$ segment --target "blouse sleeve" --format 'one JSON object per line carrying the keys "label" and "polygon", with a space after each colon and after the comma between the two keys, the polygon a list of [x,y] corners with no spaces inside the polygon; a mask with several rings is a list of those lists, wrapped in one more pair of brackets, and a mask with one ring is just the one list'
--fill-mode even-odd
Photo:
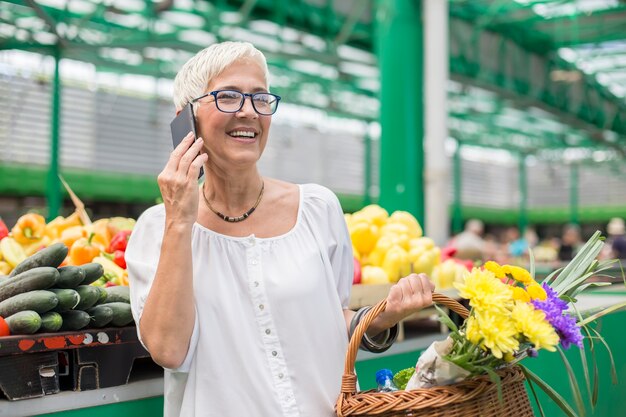
{"label": "blouse sleeve", "polygon": [[[139,325],[144,306],[154,279],[159,261],[165,225],[165,214],[163,206],[159,205],[150,208],[141,215],[133,229],[125,254],[129,276],[131,308],[137,331],[138,337],[143,346],[147,349],[142,339]],[[171,371],[188,372],[198,338],[198,324],[196,319],[191,339],[188,352],[182,365],[178,368]]]}
{"label": "blouse sleeve", "polygon": [[353,277],[354,266],[352,245],[342,209],[339,201],[336,195],[328,189],[322,186],[317,185],[312,188],[314,201],[316,215],[315,224],[321,234],[324,244],[328,249],[328,257],[334,278],[337,291],[341,304],[344,309],[348,309]]}

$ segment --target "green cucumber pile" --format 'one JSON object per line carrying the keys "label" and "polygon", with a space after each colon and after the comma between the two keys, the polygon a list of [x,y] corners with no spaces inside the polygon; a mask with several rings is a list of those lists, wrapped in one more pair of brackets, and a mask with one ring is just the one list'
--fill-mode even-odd
{"label": "green cucumber pile", "polygon": [[113,286],[105,288],[89,285],[104,275],[103,267],[96,262],[79,266],[59,266],[67,256],[68,248],[62,243],[56,243],[35,253],[16,266],[11,275],[0,280],[0,316],[6,321],[11,335],[26,335],[42,332],[73,331],[88,328],[101,328],[107,326],[126,326],[133,322],[131,311],[129,290],[128,286]]}

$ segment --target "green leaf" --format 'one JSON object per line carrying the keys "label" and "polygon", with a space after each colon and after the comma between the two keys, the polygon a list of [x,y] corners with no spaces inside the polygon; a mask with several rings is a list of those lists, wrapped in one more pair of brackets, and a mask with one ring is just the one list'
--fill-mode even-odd
{"label": "green leaf", "polygon": [[562,283],[566,283],[565,285],[585,273],[591,264],[592,264],[602,248],[603,244],[600,231],[596,231],[590,239],[583,246],[571,262],[569,262],[553,282],[551,286],[560,294],[556,287],[560,288]]}
{"label": "green leaf", "polygon": [[439,320],[444,324],[454,333],[458,333],[458,328],[445,311],[435,304],[436,305],[434,305],[439,314]]}
{"label": "green leaf", "polygon": [[532,394],[538,409],[540,413],[541,417],[546,417],[544,412],[541,406],[541,404],[538,398],[532,382],[529,378],[527,378],[527,382]]}
{"label": "green leaf", "polygon": [[612,382],[615,386],[618,382],[618,381],[615,364],[613,355],[611,350],[609,346],[606,342],[605,340],[597,330],[591,327],[589,328],[595,333],[600,341],[605,347],[607,350],[609,357],[611,365],[611,374]]}
{"label": "green leaf", "polygon": [[526,367],[522,365],[517,365],[521,367],[527,379],[535,383],[540,388],[553,400],[555,404],[561,408],[566,415],[570,417],[579,417],[576,413],[558,393],[544,381]]}
{"label": "green leaf", "polygon": [[498,399],[500,403],[503,403],[502,385],[500,376],[492,369],[490,367],[482,366],[481,367],[477,367],[482,371],[483,371],[487,373],[492,383],[493,382],[497,387],[497,393]]}
{"label": "green leaf", "polygon": [[[591,401],[592,397],[590,380],[589,367],[586,356],[586,352],[583,340],[583,347],[579,350],[581,358],[581,360],[587,393],[588,397]],[[595,354],[593,351],[593,340],[591,339],[591,335],[589,331],[586,327],[581,327],[587,336],[588,344],[589,342],[592,355],[592,361],[595,368],[597,369],[597,365],[595,362]],[[581,321],[582,317],[575,305],[573,306],[576,314]],[[592,400],[592,412],[595,406],[595,402],[594,404]]]}
{"label": "green leaf", "polygon": [[626,307],[626,302],[622,302],[609,307],[603,309],[597,313],[587,317],[578,323],[579,326],[584,326],[602,317],[607,314]]}
{"label": "green leaf", "polygon": [[581,416],[585,417],[585,410],[579,386],[576,377],[569,361],[560,346],[557,346],[557,349],[565,366],[569,379],[571,390],[575,400],[578,411]]}

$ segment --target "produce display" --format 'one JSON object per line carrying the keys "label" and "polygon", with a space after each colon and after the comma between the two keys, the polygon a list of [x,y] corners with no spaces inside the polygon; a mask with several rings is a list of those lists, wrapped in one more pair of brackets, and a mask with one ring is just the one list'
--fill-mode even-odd
{"label": "produce display", "polygon": [[383,284],[394,283],[411,273],[427,273],[438,289],[451,288],[453,283],[461,281],[472,267],[452,258],[447,253],[442,259],[442,251],[431,238],[423,236],[422,228],[414,216],[405,211],[395,211],[391,215],[383,208],[377,205],[369,205],[352,214],[346,214],[345,218],[353,247],[355,269],[353,284]]}
{"label": "produce display", "polygon": [[76,330],[109,326],[125,326],[133,321],[131,313],[127,271],[124,256],[127,243],[135,223],[134,219],[119,217],[102,219],[85,225],[77,212],[65,218],[60,216],[46,224],[42,215],[31,213],[21,216],[10,230],[0,218],[0,336]]}

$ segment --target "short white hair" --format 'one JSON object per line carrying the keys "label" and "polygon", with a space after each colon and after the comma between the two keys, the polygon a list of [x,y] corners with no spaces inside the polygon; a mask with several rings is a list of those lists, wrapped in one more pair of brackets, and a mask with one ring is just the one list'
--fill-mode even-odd
{"label": "short white hair", "polygon": [[173,100],[177,111],[182,109],[191,100],[204,94],[210,82],[230,65],[241,59],[248,58],[256,60],[263,68],[266,85],[269,89],[269,72],[265,56],[249,42],[239,42],[228,41],[214,44],[200,51],[185,63],[175,77],[173,89]]}

